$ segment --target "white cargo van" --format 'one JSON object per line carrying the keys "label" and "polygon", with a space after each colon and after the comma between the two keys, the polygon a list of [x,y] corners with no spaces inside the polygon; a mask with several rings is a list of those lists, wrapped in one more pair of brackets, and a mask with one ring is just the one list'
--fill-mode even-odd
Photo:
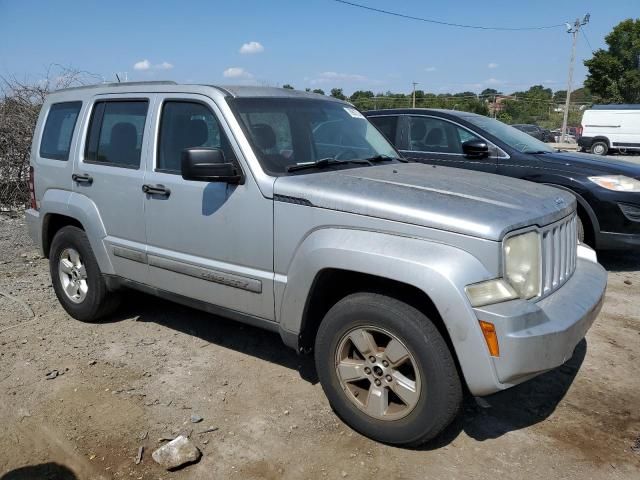
{"label": "white cargo van", "polygon": [[590,109],[584,112],[582,120],[583,133],[578,143],[582,151],[590,151],[595,154],[605,155],[611,150],[616,150],[622,153],[629,151],[640,151],[640,105],[620,104],[618,105],[595,105]]}

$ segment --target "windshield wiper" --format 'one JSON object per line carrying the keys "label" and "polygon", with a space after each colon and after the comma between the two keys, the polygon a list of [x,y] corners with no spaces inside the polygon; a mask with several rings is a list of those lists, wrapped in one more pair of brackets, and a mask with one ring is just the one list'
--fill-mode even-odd
{"label": "windshield wiper", "polygon": [[380,154],[370,157],[366,158],[367,161],[375,163],[386,161],[392,161],[394,160],[399,161],[404,163],[408,163],[408,160],[405,159],[400,157],[396,157],[385,155]]}
{"label": "windshield wiper", "polygon": [[548,151],[544,151],[541,150],[537,151],[526,151],[522,153],[531,154],[543,154],[552,153]]}
{"label": "windshield wiper", "polygon": [[287,172],[291,172],[296,171],[307,169],[316,168],[320,169],[338,165],[352,164],[373,165],[369,159],[360,159],[340,160],[330,157],[311,162],[306,163],[294,164],[286,166],[285,169]]}

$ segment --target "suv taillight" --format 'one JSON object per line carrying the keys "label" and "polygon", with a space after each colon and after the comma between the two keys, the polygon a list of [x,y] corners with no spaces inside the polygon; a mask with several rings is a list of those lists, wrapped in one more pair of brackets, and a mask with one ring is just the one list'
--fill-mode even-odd
{"label": "suv taillight", "polygon": [[35,176],[34,167],[30,166],[29,170],[28,187],[29,185],[30,208],[37,210],[38,208],[35,195]]}

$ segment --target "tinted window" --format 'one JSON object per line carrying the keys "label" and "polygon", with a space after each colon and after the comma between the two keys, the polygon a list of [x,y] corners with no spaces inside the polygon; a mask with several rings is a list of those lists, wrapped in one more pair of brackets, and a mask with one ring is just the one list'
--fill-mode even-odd
{"label": "tinted window", "polygon": [[410,117],[409,125],[410,151],[419,151],[439,153],[444,153],[463,154],[462,143],[472,139],[478,139],[471,132],[459,127],[452,123],[441,119],[430,117]]}
{"label": "tinted window", "polygon": [[42,157],[60,160],[68,160],[71,142],[76,122],[82,103],[80,102],[66,102],[60,103],[52,104],[49,111],[43,132],[40,147],[40,156]]}
{"label": "tinted window", "polygon": [[[325,158],[333,158],[341,160],[362,159],[380,155],[396,157],[397,153],[380,132],[354,108],[345,104],[328,100],[277,98],[238,98],[229,101],[253,145],[254,151],[265,170],[276,175],[285,173],[287,166],[299,165]],[[347,164],[342,168],[352,168],[358,164]],[[311,173],[315,170],[303,170],[298,173]]]}
{"label": "tinted window", "polygon": [[110,165],[131,168],[139,168],[142,148],[143,135],[148,107],[148,101],[108,101],[95,103],[88,135],[85,160],[89,162],[105,163]]}
{"label": "tinted window", "polygon": [[163,106],[160,129],[157,166],[157,170],[173,173],[179,173],[181,169],[181,154],[184,149],[195,147],[201,147],[220,148],[224,153],[227,161],[234,161],[234,155],[229,143],[216,117],[206,106],[196,102],[166,101]]}
{"label": "tinted window", "polygon": [[383,134],[388,140],[395,144],[396,138],[398,116],[381,116],[379,117],[369,117],[369,119]]}
{"label": "tinted window", "polygon": [[488,117],[477,115],[468,115],[463,118],[467,121],[483,131],[492,135],[512,148],[524,153],[541,151],[544,152],[551,152],[555,151],[551,147],[529,135],[499,121]]}

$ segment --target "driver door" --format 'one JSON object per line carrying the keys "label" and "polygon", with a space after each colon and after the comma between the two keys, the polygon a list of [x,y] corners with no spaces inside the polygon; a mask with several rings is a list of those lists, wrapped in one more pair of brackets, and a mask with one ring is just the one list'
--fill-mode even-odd
{"label": "driver door", "polygon": [[244,184],[184,180],[181,175],[181,151],[191,147],[208,147],[221,149],[227,161],[234,162],[246,173],[240,151],[215,103],[207,97],[196,95],[176,94],[159,95],[153,121],[155,139],[151,167],[145,178],[144,206],[147,239],[150,283],[159,289],[235,311],[269,320],[274,320],[273,271],[273,201],[263,197],[251,175],[245,175]]}

